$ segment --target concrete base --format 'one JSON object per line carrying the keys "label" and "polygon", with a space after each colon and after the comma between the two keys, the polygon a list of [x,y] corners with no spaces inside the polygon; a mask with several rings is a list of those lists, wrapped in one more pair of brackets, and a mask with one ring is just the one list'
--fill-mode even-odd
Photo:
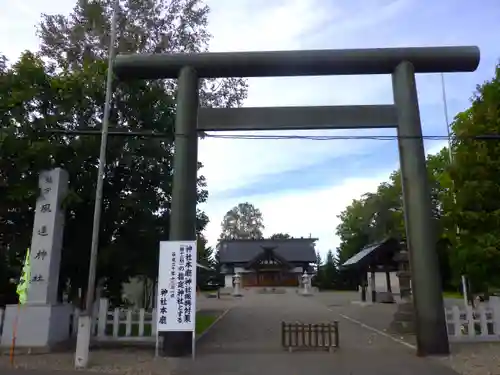
{"label": "concrete base", "polygon": [[7,305],[5,311],[5,315],[0,345],[3,347],[10,347],[12,343],[14,324],[17,315],[19,314],[17,323],[16,344],[16,348],[26,348],[49,349],[58,344],[63,343],[70,339],[70,325],[72,314],[75,308],[71,305],[40,305],[28,304],[23,306],[19,309],[17,305]]}
{"label": "concrete base", "polygon": [[89,354],[90,339],[91,333],[91,317],[87,315],[80,315],[78,322],[78,326],[77,341],[75,355],[75,369],[83,369],[88,366]]}
{"label": "concrete base", "polygon": [[411,301],[405,301],[397,304],[397,310],[394,314],[393,319],[390,325],[391,331],[401,334],[415,334],[415,316],[413,304]]}
{"label": "concrete base", "polygon": [[394,297],[393,297],[392,293],[388,292],[378,292],[376,301],[382,303],[387,303],[391,304],[395,303]]}

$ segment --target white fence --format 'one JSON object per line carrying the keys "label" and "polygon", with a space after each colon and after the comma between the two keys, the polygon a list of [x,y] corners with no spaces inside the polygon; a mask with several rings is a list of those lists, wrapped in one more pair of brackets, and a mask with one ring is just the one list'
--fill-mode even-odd
{"label": "white fence", "polygon": [[[100,299],[94,310],[93,331],[93,339],[100,341],[154,341],[156,334],[156,313],[155,309],[150,310],[129,308],[119,308],[109,309],[108,299]],[[451,342],[483,342],[500,341],[500,297],[490,297],[489,302],[482,304],[474,309],[470,306],[454,306],[445,310],[449,338]],[[79,310],[75,309],[70,330],[73,335],[77,333]],[[0,308],[0,336],[2,331],[4,310]]]}
{"label": "white fence", "polygon": [[451,342],[468,342],[466,341],[483,342],[500,341],[500,297],[490,297],[489,301],[474,308],[470,306],[464,307],[454,306],[445,310],[449,338]]}
{"label": "white fence", "polygon": [[[107,299],[101,298],[93,321],[93,338],[102,341],[154,341],[156,336],[156,309],[149,310],[134,308],[119,308],[109,309],[109,304]],[[72,334],[76,334],[78,325],[79,310],[75,309],[72,321]]]}

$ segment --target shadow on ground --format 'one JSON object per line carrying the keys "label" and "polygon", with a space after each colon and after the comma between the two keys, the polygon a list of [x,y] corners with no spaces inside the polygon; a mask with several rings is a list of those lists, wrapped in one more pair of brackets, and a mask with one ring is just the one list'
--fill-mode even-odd
{"label": "shadow on ground", "polygon": [[[407,348],[387,338],[344,320],[336,313],[331,311],[317,299],[289,293],[278,295],[248,295],[236,306],[210,331],[198,342],[196,360],[185,359],[176,361],[172,374],[181,375],[224,375],[228,374],[245,375],[300,375],[304,374],[311,375],[348,375],[364,374],[377,375],[409,375],[426,373],[436,375],[452,375],[457,373],[433,360],[418,358]],[[340,323],[340,349],[333,352],[289,352],[281,348],[280,326],[282,321],[312,323],[330,322],[338,319]],[[343,300],[337,304],[344,304]]]}

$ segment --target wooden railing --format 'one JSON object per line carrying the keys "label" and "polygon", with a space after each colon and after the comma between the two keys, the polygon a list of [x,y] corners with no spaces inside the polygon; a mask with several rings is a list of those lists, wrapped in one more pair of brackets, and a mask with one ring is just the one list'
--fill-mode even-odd
{"label": "wooden railing", "polygon": [[282,346],[290,351],[297,349],[322,349],[331,351],[333,349],[339,347],[339,329],[338,322],[336,321],[330,323],[310,324],[306,324],[298,322],[294,323],[290,323],[282,322]]}

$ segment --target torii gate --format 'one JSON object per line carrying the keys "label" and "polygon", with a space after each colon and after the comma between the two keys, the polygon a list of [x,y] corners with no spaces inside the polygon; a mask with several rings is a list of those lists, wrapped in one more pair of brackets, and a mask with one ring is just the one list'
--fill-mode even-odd
{"label": "torii gate", "polygon": [[[431,216],[431,205],[415,78],[415,73],[468,72],[476,70],[481,54],[476,46],[461,47],[443,47],[254,52],[174,54],[117,55],[114,65],[116,75],[122,79],[178,79],[178,89],[175,134],[174,172],[171,214],[170,240],[195,240],[198,131],[231,130],[336,129],[397,127],[402,180],[407,242],[411,261],[413,293],[417,324],[417,355],[449,354],[449,347],[437,256]],[[359,75],[363,74],[392,74],[394,105],[303,107],[240,108],[223,109],[199,108],[199,78],[343,75]],[[191,353],[191,333],[168,332],[164,340],[163,355],[183,356]]]}

